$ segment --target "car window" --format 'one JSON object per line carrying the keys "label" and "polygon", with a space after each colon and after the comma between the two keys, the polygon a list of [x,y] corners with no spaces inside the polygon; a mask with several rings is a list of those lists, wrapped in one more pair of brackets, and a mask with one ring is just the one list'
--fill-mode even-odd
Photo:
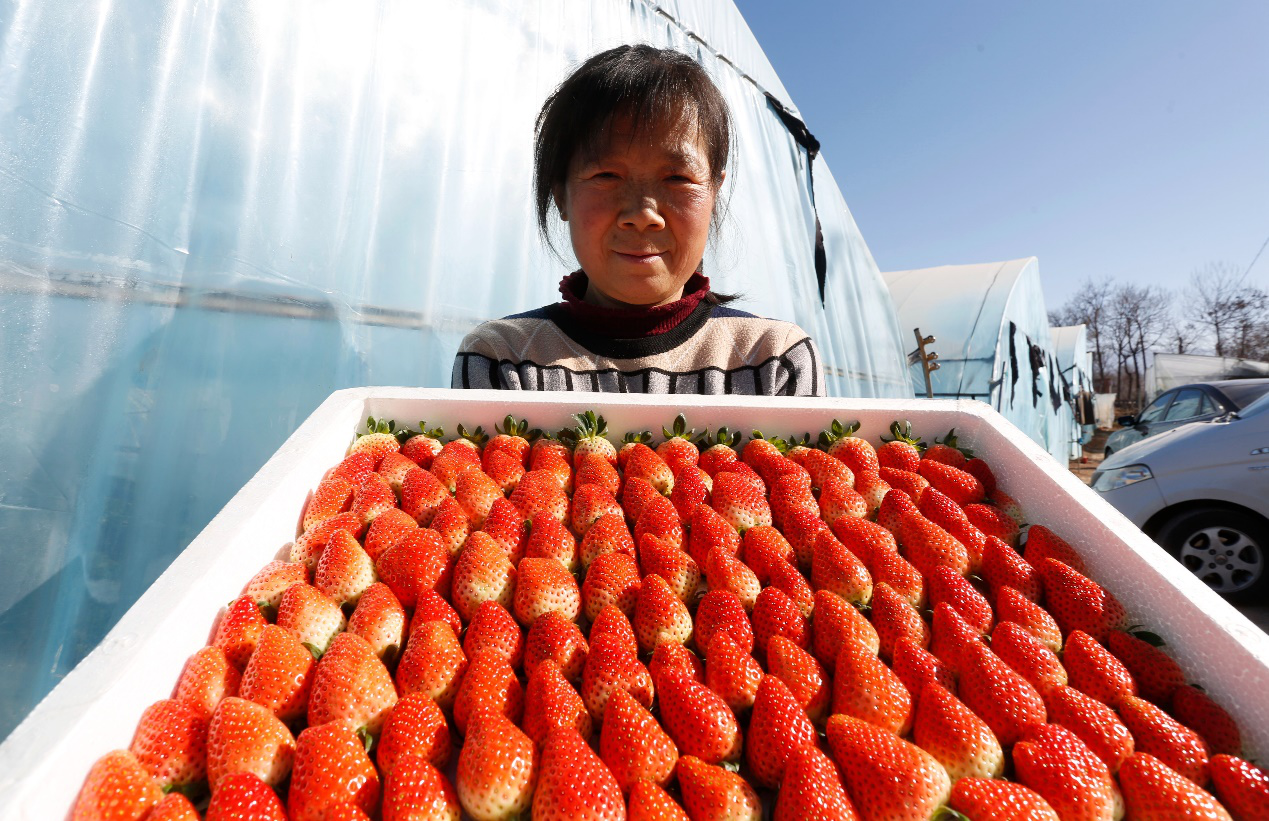
{"label": "car window", "polygon": [[1246,407],[1255,401],[1260,397],[1269,393],[1269,380],[1263,379],[1250,379],[1245,382],[1233,383],[1223,383],[1220,387],[1221,391],[1232,401],[1237,408]]}
{"label": "car window", "polygon": [[1162,416],[1172,398],[1176,394],[1172,393],[1165,393],[1159,397],[1153,402],[1143,411],[1138,420],[1139,423],[1158,421]]}
{"label": "car window", "polygon": [[1178,392],[1164,417],[1165,421],[1180,421],[1200,416],[1203,396],[1202,392],[1196,389],[1186,389]]}

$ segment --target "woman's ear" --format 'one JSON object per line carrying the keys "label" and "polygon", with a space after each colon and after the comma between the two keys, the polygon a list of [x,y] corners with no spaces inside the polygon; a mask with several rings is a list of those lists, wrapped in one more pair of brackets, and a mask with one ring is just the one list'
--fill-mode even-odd
{"label": "woman's ear", "polygon": [[562,187],[557,187],[553,192],[553,198],[558,212],[562,221],[568,222],[567,213],[565,203],[565,195]]}

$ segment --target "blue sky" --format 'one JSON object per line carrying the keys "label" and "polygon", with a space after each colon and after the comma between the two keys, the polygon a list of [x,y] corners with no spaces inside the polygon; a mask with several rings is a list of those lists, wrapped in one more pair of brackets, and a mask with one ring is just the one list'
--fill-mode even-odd
{"label": "blue sky", "polygon": [[[882,271],[1038,256],[1049,307],[1060,305],[1089,276],[1183,289],[1191,271],[1215,260],[1248,266],[1269,232],[1269,1],[1162,2],[1139,0],[1016,2],[921,0],[868,2],[737,0],[737,4],[817,139]],[[1269,289],[1269,249],[1250,272],[1249,282]]]}

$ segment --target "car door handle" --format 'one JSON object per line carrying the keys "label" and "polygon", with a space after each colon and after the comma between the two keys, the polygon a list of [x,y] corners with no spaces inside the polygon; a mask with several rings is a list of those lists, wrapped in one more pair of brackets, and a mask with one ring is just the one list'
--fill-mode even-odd
{"label": "car door handle", "polygon": [[1250,453],[1251,456],[1269,455],[1269,447],[1264,447],[1260,448],[1253,449]]}

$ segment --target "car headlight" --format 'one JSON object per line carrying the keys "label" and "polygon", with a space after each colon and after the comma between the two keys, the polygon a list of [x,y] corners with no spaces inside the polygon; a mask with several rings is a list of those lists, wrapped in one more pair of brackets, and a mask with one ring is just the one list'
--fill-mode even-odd
{"label": "car headlight", "polygon": [[1117,469],[1099,471],[1093,476],[1092,489],[1103,493],[1137,483],[1141,481],[1154,478],[1150,470],[1145,464],[1136,464]]}

